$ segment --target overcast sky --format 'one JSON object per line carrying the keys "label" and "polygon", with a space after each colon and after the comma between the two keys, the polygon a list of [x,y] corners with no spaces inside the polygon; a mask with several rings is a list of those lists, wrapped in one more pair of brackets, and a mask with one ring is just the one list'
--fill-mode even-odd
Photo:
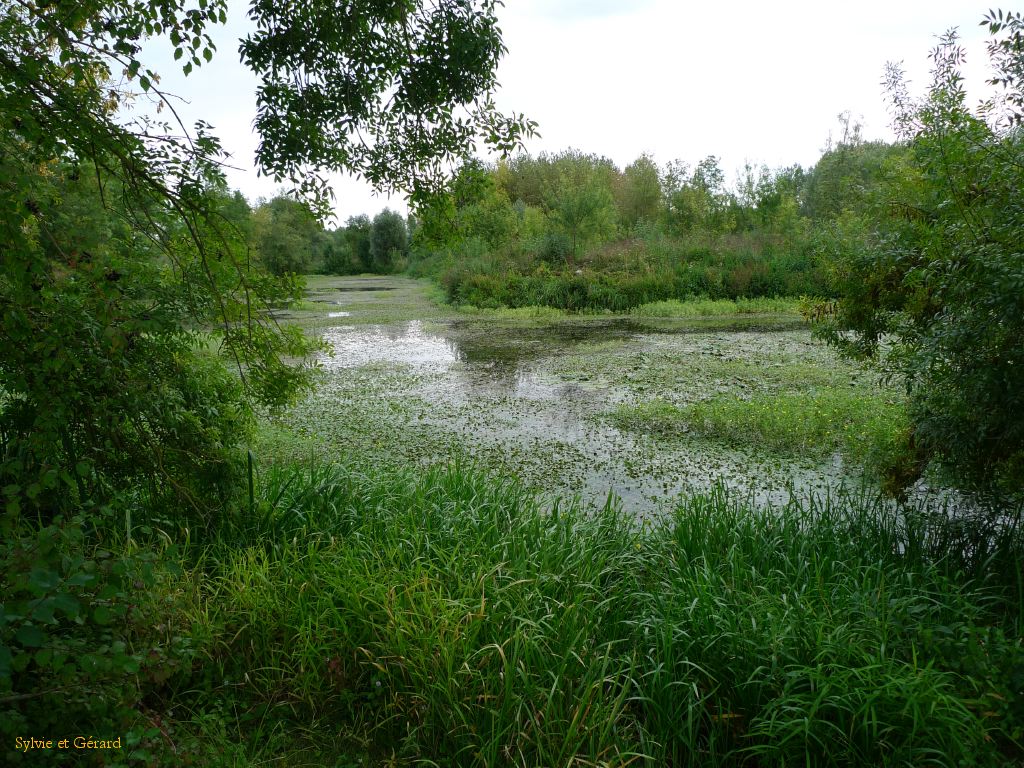
{"label": "overcast sky", "polygon": [[[508,0],[499,17],[509,52],[499,68],[499,108],[523,113],[539,123],[540,137],[527,144],[531,154],[574,148],[611,157],[621,168],[646,151],[660,164],[676,158],[693,163],[710,153],[719,156],[729,179],[747,160],[772,166],[815,163],[829,135],[838,130],[837,115],[846,109],[863,121],[865,137],[892,139],[881,83],[887,61],[902,62],[916,94],[928,84],[929,54],[941,32],[958,26],[969,56],[965,73],[972,102],[981,99],[988,70],[984,29],[978,25],[990,4],[968,0],[864,0],[840,2],[821,0],[697,3],[680,0]],[[256,80],[238,61],[237,40],[248,29],[245,1],[233,0],[228,25],[212,29],[219,54],[186,80],[160,48],[154,61],[166,90],[190,96],[180,108],[188,121],[201,118],[211,123],[239,170],[229,172],[229,182],[252,200],[275,193],[275,183],[257,176],[252,164],[257,141],[253,132]],[[372,215],[386,206],[405,211],[404,200],[373,196],[370,188],[356,179],[336,178],[338,221],[364,212]]]}

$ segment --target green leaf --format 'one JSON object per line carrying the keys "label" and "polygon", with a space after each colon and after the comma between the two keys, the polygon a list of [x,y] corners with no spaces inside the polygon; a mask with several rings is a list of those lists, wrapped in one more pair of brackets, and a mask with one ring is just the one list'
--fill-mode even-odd
{"label": "green leaf", "polygon": [[103,605],[95,607],[93,614],[93,618],[96,623],[102,625],[108,625],[112,623],[116,617],[115,611],[106,606],[101,606]]}
{"label": "green leaf", "polygon": [[79,615],[81,608],[81,603],[77,598],[69,594],[61,593],[54,596],[52,599],[54,606],[68,617],[73,618]]}
{"label": "green leaf", "polygon": [[54,623],[54,614],[56,607],[52,599],[43,599],[34,606],[31,613],[31,618],[36,621],[46,624],[50,624]]}
{"label": "green leaf", "polygon": [[120,596],[120,591],[117,586],[110,584],[105,584],[98,592],[97,597],[102,600],[111,600],[119,596]]}
{"label": "green leaf", "polygon": [[42,594],[51,590],[60,583],[60,577],[54,570],[36,567],[29,572],[28,585],[31,591],[36,594]]}
{"label": "green leaf", "polygon": [[88,573],[80,572],[67,579],[66,583],[70,586],[86,586],[95,581],[97,577],[95,575]]}
{"label": "green leaf", "polygon": [[23,625],[15,634],[15,640],[22,646],[28,648],[37,648],[43,645],[45,641],[45,634],[40,628],[34,625]]}

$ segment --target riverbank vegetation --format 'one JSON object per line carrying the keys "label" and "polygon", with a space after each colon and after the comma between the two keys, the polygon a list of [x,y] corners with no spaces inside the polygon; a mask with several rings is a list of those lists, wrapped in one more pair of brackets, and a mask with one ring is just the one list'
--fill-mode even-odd
{"label": "riverbank vegetation", "polygon": [[[128,1],[11,5],[0,23],[0,591],[0,753],[9,764],[196,765],[438,765],[1003,766],[1024,760],[1024,593],[1020,487],[1024,459],[1021,225],[1021,16],[989,14],[994,81],[1004,95],[976,113],[965,106],[956,36],[944,37],[934,54],[934,83],[922,100],[912,99],[897,69],[887,79],[901,140],[893,146],[863,141],[852,121],[813,169],[747,169],[731,188],[714,156],[690,166],[643,156],[622,170],[595,154],[515,155],[534,124],[494,110],[495,68],[504,50],[491,2],[351,3],[328,25],[309,4],[252,5],[257,31],[242,41],[242,59],[259,77],[259,168],[295,190],[255,207],[225,186],[218,143],[206,130],[119,119],[136,91],[169,106],[142,57],[142,37],[166,38],[187,74],[214,56],[207,25],[226,21],[224,2]],[[393,420],[365,420],[328,451],[313,429],[281,416],[323,383],[309,359],[324,344],[285,314],[315,304],[295,272],[406,271],[433,278],[462,316],[529,324],[533,333],[496,364],[537,352],[536,335],[574,331],[555,322],[573,313],[623,312],[631,325],[780,313],[790,323],[798,303],[821,337],[851,357],[870,360],[900,388],[868,388],[844,368],[757,366],[713,350],[676,369],[680,382],[753,375],[691,400],[618,402],[602,419],[658,440],[695,438],[878,466],[882,479],[768,503],[717,485],[677,497],[659,518],[627,513],[620,501],[554,495],[419,445],[415,460],[385,450]],[[413,218],[386,212],[326,233],[319,222],[330,199],[319,170],[354,170],[381,188],[409,192]],[[664,376],[668,358],[652,347],[595,361],[623,377]],[[19,751],[17,740],[84,736],[111,747],[83,754],[59,747]],[[933,464],[951,492],[939,506],[905,492]],[[491,166],[464,158],[477,132],[511,158]],[[398,390],[403,375],[369,363],[357,372]],[[591,369],[570,371],[561,381],[582,386]],[[512,338],[483,327],[493,347]],[[378,396],[367,414],[395,408]],[[371,406],[333,400],[336,411]]]}
{"label": "riverbank vegetation", "polygon": [[780,509],[754,508],[719,491],[686,499],[665,523],[643,531],[611,506],[592,514],[572,504],[545,509],[522,489],[460,467],[367,474],[338,467],[294,466],[265,471],[255,483],[255,506],[225,519],[208,541],[143,597],[129,626],[133,643],[150,648],[154,632],[142,619],[159,615],[167,657],[147,660],[137,694],[148,713],[179,713],[148,739],[148,748],[202,764],[245,764],[277,749],[309,751],[300,762],[550,765],[583,760],[600,764],[786,765],[796,761],[819,765],[938,764],[1000,765],[1018,750],[1021,723],[1018,564],[1020,543],[1016,529],[887,506],[854,493],[812,503],[795,499]]}

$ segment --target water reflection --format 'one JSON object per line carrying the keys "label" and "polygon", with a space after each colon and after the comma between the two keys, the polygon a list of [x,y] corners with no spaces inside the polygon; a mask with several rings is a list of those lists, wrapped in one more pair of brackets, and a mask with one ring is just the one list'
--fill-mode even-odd
{"label": "water reflection", "polygon": [[446,325],[435,331],[426,331],[421,321],[416,320],[401,325],[385,326],[336,326],[325,331],[323,337],[333,350],[333,356],[322,360],[326,368],[351,368],[373,363],[392,363],[411,366],[415,371],[446,374],[429,382],[429,389],[451,401],[465,404],[481,393],[493,396],[513,396],[528,401],[586,401],[591,408],[597,395],[607,404],[617,400],[611,388],[594,382],[566,381],[549,373],[539,363],[575,353],[581,343],[639,337],[639,327],[629,321],[519,328],[515,327],[485,328],[458,324]]}
{"label": "water reflection", "polygon": [[[561,358],[594,350],[586,345],[615,340],[626,341],[629,346],[664,347],[671,339],[627,320],[523,327],[478,323],[440,324],[427,331],[420,320],[393,326],[338,326],[326,330],[324,336],[335,352],[323,365],[339,371],[369,364],[406,365],[413,374],[411,389],[389,394],[416,409],[415,421],[457,436],[461,445],[507,457],[509,469],[523,475],[533,471],[559,478],[549,489],[553,493],[577,493],[600,503],[611,491],[620,496],[626,508],[643,514],[685,492],[702,491],[718,481],[752,495],[756,500],[786,501],[791,484],[801,490],[828,490],[845,476],[838,456],[827,462],[801,463],[700,441],[658,442],[649,436],[616,428],[605,416],[619,403],[635,401],[637,395],[625,383],[580,375],[579,381],[554,373]],[[551,456],[559,457],[557,467],[536,465],[552,461]]]}
{"label": "water reflection", "polygon": [[412,321],[402,326],[370,326],[366,327],[336,326],[324,331],[323,338],[333,350],[333,355],[321,361],[326,369],[340,369],[357,367],[371,363],[396,363],[440,371],[446,370],[458,357],[453,343],[443,336],[424,332],[421,321]]}

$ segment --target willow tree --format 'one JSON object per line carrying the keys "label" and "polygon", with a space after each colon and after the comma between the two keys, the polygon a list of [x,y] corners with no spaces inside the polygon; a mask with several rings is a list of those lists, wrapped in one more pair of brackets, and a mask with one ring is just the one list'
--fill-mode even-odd
{"label": "willow tree", "polygon": [[[263,309],[297,297],[297,283],[265,274],[250,255],[224,187],[221,148],[207,123],[186,127],[174,120],[173,104],[142,54],[147,37],[168,40],[187,75],[215,55],[209,27],[226,21],[226,0],[3,0],[0,25],[0,535],[0,738],[12,745],[15,733],[105,733],[136,716],[140,668],[165,663],[174,652],[157,637],[148,651],[125,642],[136,592],[151,583],[149,561],[132,549],[117,555],[97,545],[116,528],[130,538],[142,524],[170,532],[187,524],[192,537],[218,513],[246,503],[236,492],[242,444],[257,407],[286,404],[305,382],[304,369],[284,362],[309,350],[301,332],[277,327]],[[329,198],[324,172],[350,170],[383,189],[426,195],[442,183],[449,160],[470,150],[478,137],[499,149],[512,148],[533,126],[522,117],[504,117],[493,107],[494,71],[503,50],[492,0],[343,0],[297,3],[260,0],[249,7],[257,30],[240,46],[244,60],[259,76],[259,169],[305,194],[314,210],[325,211]],[[153,101],[170,121],[134,117],[126,106],[139,97]]]}
{"label": "willow tree", "polygon": [[[281,361],[305,351],[302,335],[276,327],[259,308],[295,297],[296,283],[269,277],[253,267],[244,241],[218,210],[222,151],[208,124],[182,125],[143,54],[145,40],[159,37],[174,45],[174,56],[187,75],[216,55],[209,28],[226,20],[226,0],[82,0],[75,3],[5,0],[0,28],[0,326],[0,481],[12,509],[31,507],[51,511],[146,481],[157,493],[169,492],[199,506],[209,497],[195,478],[229,475],[230,449],[242,436],[253,405],[286,403],[303,381],[303,371]],[[482,143],[507,152],[534,128],[523,116],[504,116],[494,107],[495,71],[504,50],[492,0],[338,0],[300,4],[254,0],[248,10],[256,30],[240,43],[242,59],[258,76],[258,169],[300,193],[321,214],[329,207],[328,171],[351,171],[384,191],[404,191],[416,200],[441,187],[450,164]],[[198,333],[210,333],[241,375],[230,380],[201,358]],[[166,122],[133,116],[125,107],[140,96],[161,106]],[[75,220],[68,216],[68,200],[84,201]]]}

